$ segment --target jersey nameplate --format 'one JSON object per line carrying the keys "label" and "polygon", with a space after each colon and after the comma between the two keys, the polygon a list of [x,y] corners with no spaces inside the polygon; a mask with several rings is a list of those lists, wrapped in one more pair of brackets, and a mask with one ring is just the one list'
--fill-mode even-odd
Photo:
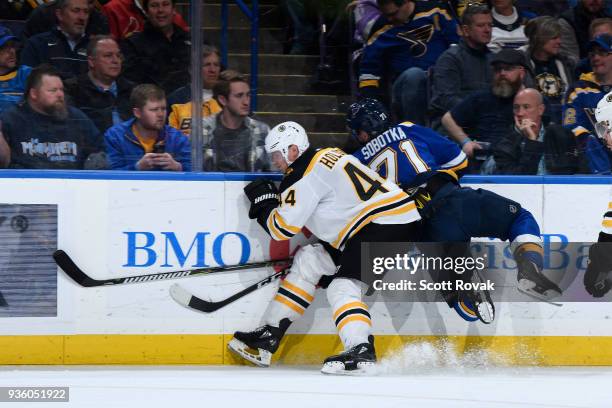
{"label": "jersey nameplate", "polygon": [[347,154],[338,149],[333,149],[323,154],[319,160],[319,162],[327,167],[331,170],[332,170],[334,166],[340,158],[346,155]]}
{"label": "jersey nameplate", "polygon": [[364,159],[367,160],[375,155],[382,149],[387,146],[387,145],[396,141],[403,140],[407,139],[407,135],[404,132],[400,127],[393,127],[370,141],[361,149]]}

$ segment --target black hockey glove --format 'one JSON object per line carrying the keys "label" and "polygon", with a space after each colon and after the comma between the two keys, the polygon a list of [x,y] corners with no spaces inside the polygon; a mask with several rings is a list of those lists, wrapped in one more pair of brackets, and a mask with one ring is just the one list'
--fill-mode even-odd
{"label": "black hockey glove", "polygon": [[249,212],[249,218],[254,219],[258,218],[262,212],[267,210],[268,212],[277,207],[279,203],[278,190],[276,186],[272,181],[262,178],[258,178],[258,179],[250,183],[243,188],[246,195],[251,203],[251,206]]}
{"label": "black hockey glove", "polygon": [[612,243],[597,242],[592,245],[589,250],[589,262],[584,277],[584,283],[586,291],[594,297],[599,298],[604,296],[609,292],[612,287]]}

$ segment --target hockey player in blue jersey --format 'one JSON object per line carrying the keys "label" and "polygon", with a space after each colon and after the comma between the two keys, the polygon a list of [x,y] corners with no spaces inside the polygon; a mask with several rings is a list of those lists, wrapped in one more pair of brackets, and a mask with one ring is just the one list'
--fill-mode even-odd
{"label": "hockey player in blue jersey", "polygon": [[[354,155],[384,177],[411,191],[424,220],[424,241],[437,242],[468,242],[473,237],[490,237],[510,241],[514,257],[518,265],[518,289],[541,300],[548,300],[561,294],[561,289],[541,273],[543,266],[543,253],[539,227],[532,214],[518,203],[487,190],[461,187],[458,180],[467,165],[467,158],[458,146],[430,129],[407,122],[393,126],[383,105],[375,99],[365,99],[350,106],[346,121],[354,137],[363,145]],[[457,310],[459,305],[448,303]]]}

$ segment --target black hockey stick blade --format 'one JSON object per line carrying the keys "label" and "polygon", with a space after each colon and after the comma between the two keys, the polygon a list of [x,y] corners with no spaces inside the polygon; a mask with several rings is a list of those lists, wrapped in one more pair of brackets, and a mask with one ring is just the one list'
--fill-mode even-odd
{"label": "black hockey stick blade", "polygon": [[210,313],[218,310],[225,306],[278,279],[287,275],[289,271],[288,268],[277,272],[263,279],[232,295],[225,299],[219,301],[205,300],[192,294],[177,284],[172,285],[169,291],[171,296],[176,302],[185,307],[206,313]]}
{"label": "black hockey stick blade", "polygon": [[274,261],[267,261],[237,265],[202,268],[169,272],[161,272],[149,274],[99,280],[90,277],[77,266],[66,252],[62,250],[58,250],[54,252],[53,257],[57,265],[73,280],[80,285],[86,287],[95,287],[134,283],[140,283],[179,278],[240,270],[261,268],[279,265],[286,265],[291,259],[286,259]]}
{"label": "black hockey stick blade", "polygon": [[4,297],[0,291],[0,307],[7,307],[8,305],[8,304],[4,298]]}

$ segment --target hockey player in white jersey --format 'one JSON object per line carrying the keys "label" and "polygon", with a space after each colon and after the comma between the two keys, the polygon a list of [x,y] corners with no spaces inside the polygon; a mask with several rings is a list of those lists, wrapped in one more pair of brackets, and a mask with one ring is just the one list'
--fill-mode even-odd
{"label": "hockey player in white jersey", "polygon": [[316,285],[323,275],[335,275],[326,291],[335,323],[345,351],[324,361],[322,373],[341,374],[360,372],[372,366],[376,360],[371,329],[371,319],[367,306],[362,300],[360,280],[360,251],[362,242],[407,242],[419,240],[420,217],[415,204],[406,193],[395,184],[384,180],[378,174],[338,148],[315,150],[310,148],[305,130],[296,122],[285,122],[274,127],[266,138],[265,147],[274,165],[284,172],[279,192],[271,181],[261,178],[245,186],[245,193],[251,202],[249,217],[256,220],[276,240],[287,240],[306,227],[324,243],[303,248],[297,253],[291,272],[283,282],[266,315],[266,324],[252,332],[237,332],[228,345],[231,350],[257,365],[268,366],[281,338],[291,322],[301,315],[313,299]]}
{"label": "hockey player in white jersey", "polygon": [[[607,209],[602,222],[602,227],[597,242],[592,245],[589,250],[589,263],[584,278],[584,284],[587,291],[594,297],[602,297],[606,295],[612,287],[612,186],[610,186],[610,197]],[[601,143],[608,149],[608,154],[612,159],[612,91],[601,99],[598,104],[595,113],[596,122],[595,127],[597,135],[601,140]]]}

